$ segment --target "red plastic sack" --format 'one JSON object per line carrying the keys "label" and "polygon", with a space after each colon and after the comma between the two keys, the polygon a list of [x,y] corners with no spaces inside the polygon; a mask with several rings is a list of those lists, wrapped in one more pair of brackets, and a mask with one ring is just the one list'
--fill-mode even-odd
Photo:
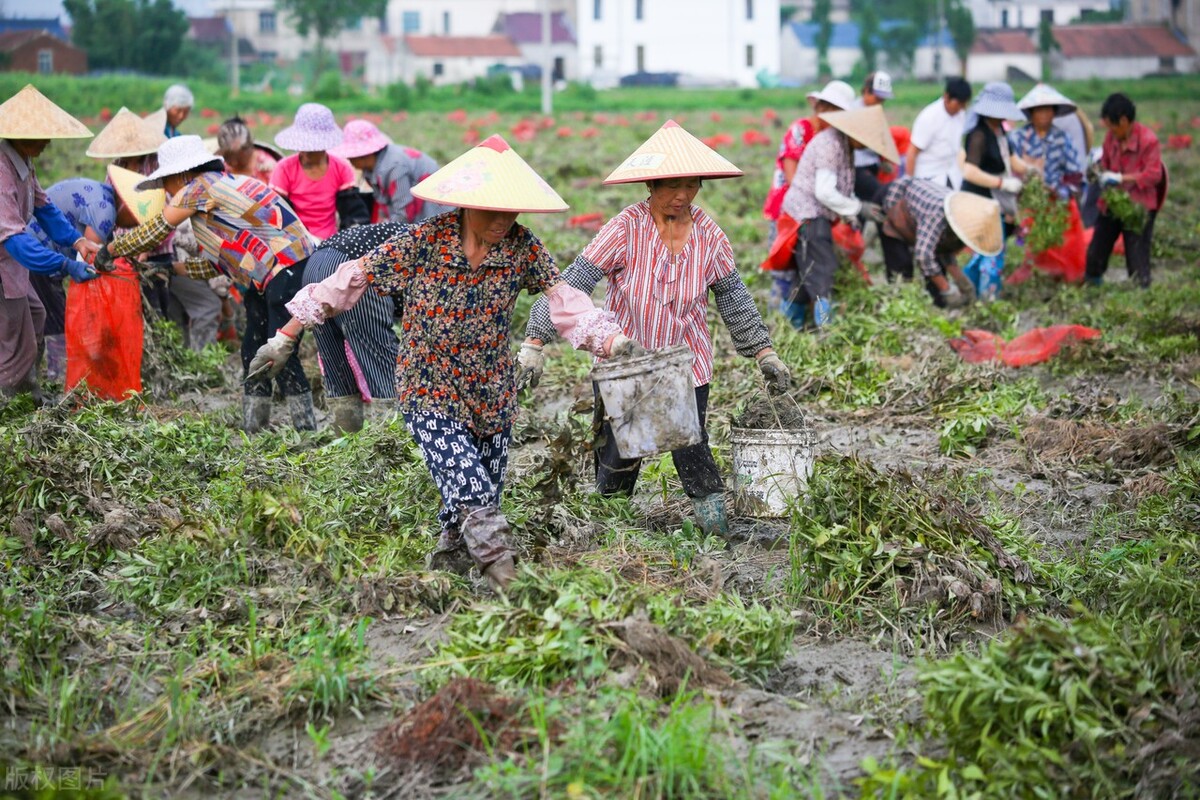
{"label": "red plastic sack", "polygon": [[832,226],[832,234],[833,242],[852,263],[868,285],[873,285],[870,276],[862,260],[865,252],[865,243],[861,232],[856,230],[848,224],[840,221]]}
{"label": "red plastic sack", "polygon": [[1077,283],[1083,280],[1086,264],[1086,256],[1091,237],[1085,231],[1076,200],[1070,199],[1068,209],[1069,217],[1067,229],[1064,233],[1063,244],[1058,247],[1048,249],[1033,257],[1033,266],[1042,271],[1060,278],[1069,283]]}
{"label": "red plastic sack", "polygon": [[1078,325],[1056,325],[1044,328],[1036,328],[1007,342],[990,332],[979,330],[964,330],[962,338],[949,340],[950,346],[968,363],[977,363],[998,360],[1011,367],[1020,367],[1045,362],[1059,352],[1065,344],[1097,338],[1102,334],[1100,330]]}
{"label": "red plastic sack", "polygon": [[124,400],[130,392],[140,393],[142,389],[141,374],[143,338],[142,297],[138,275],[126,259],[117,259],[115,270],[84,283],[72,283],[67,293],[65,327],[67,364],[65,384],[68,391],[83,382],[91,394],[104,399]]}
{"label": "red plastic sack", "polygon": [[799,223],[785,213],[781,213],[776,223],[776,235],[767,258],[759,265],[763,271],[775,271],[792,269],[792,260],[795,247],[798,239]]}

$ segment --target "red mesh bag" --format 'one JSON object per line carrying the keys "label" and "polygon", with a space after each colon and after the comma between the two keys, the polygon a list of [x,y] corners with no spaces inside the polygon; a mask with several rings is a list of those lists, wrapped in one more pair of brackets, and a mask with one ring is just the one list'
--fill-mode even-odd
{"label": "red mesh bag", "polygon": [[140,393],[142,389],[141,372],[143,337],[142,299],[139,278],[132,265],[126,259],[116,259],[116,270],[84,283],[73,283],[68,290],[65,317],[65,329],[67,364],[65,384],[68,391],[83,382],[91,394],[104,399],[124,400],[130,392]]}
{"label": "red mesh bag", "polygon": [[1033,329],[1007,342],[991,332],[979,330],[964,330],[961,338],[948,340],[950,347],[969,363],[981,363],[998,360],[1011,367],[1018,367],[1041,363],[1048,360],[1060,351],[1063,346],[1070,343],[1096,338],[1102,334],[1100,330],[1078,325],[1056,325],[1051,327]]}

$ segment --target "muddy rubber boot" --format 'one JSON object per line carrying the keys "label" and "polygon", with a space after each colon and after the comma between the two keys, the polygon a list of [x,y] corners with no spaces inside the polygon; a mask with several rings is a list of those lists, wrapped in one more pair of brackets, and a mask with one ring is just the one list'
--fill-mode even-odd
{"label": "muddy rubber boot", "polygon": [[812,308],[812,321],[814,326],[819,329],[824,327],[831,321],[832,315],[832,307],[830,298],[818,297],[813,301]]}
{"label": "muddy rubber boot", "polygon": [[707,535],[715,535],[725,538],[729,537],[729,527],[724,494],[718,492],[703,497],[691,498],[692,504],[698,527]]}
{"label": "muddy rubber boot", "polygon": [[508,542],[509,524],[498,506],[475,506],[462,509],[460,528],[465,545],[474,563],[493,588],[502,591],[515,576],[514,554]]}
{"label": "muddy rubber boot", "polygon": [[473,563],[462,536],[457,528],[442,529],[436,547],[430,554],[427,560],[427,569],[454,573],[465,577],[470,573]]}
{"label": "muddy rubber boot", "polygon": [[357,395],[328,398],[328,404],[332,419],[331,429],[343,433],[351,433],[360,431],[364,423],[364,405],[361,397]]}
{"label": "muddy rubber boot", "polygon": [[243,430],[249,434],[254,434],[266,428],[270,420],[272,398],[248,395],[243,395]]}
{"label": "muddy rubber boot", "polygon": [[289,396],[286,399],[293,426],[297,430],[303,430],[316,431],[316,425],[312,394],[311,391]]}
{"label": "muddy rubber boot", "polygon": [[498,594],[506,594],[508,587],[516,578],[515,564],[512,555],[506,555],[483,570],[483,576],[488,582],[490,587]]}

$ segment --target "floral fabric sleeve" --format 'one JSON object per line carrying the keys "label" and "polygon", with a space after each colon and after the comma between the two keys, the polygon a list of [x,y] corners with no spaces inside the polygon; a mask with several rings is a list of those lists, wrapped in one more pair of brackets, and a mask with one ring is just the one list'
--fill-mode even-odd
{"label": "floral fabric sleeve", "polygon": [[522,287],[531,294],[546,291],[552,286],[560,281],[560,272],[552,256],[541,241],[529,231],[525,229],[520,245],[515,250],[515,257],[525,260],[526,266],[522,273]]}
{"label": "floral fabric sleeve", "polygon": [[420,266],[421,248],[417,245],[425,234],[425,226],[416,226],[403,230],[364,256],[360,261],[361,269],[370,285],[380,295],[402,295],[406,285]]}

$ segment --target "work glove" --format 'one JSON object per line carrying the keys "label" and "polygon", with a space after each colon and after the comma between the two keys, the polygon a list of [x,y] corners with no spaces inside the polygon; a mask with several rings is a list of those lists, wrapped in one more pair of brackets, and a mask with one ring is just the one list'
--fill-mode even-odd
{"label": "work glove", "polygon": [[977,299],[977,295],[975,287],[971,280],[964,274],[960,273],[951,275],[954,284],[966,299],[966,304],[971,304]]}
{"label": "work glove", "polygon": [[878,223],[883,223],[885,219],[886,215],[881,205],[877,203],[869,202],[863,202],[860,213],[865,219]]}
{"label": "work glove", "polygon": [[773,395],[781,395],[786,393],[791,387],[792,380],[790,370],[776,352],[770,352],[758,358],[758,365],[763,375],[769,393]]}
{"label": "work glove", "polygon": [[525,342],[520,348],[517,359],[518,365],[516,380],[516,384],[518,391],[526,387],[536,388],[544,371],[544,361],[543,346]]}
{"label": "work glove", "polygon": [[940,292],[940,297],[944,307],[948,309],[955,309],[964,307],[971,302],[968,298],[958,287],[955,283],[950,283],[945,291]]}
{"label": "work glove", "polygon": [[1024,185],[1021,179],[1014,176],[1006,176],[1001,179],[999,190],[1013,194],[1019,194],[1022,190]]}
{"label": "work glove", "polygon": [[98,273],[94,270],[85,262],[73,259],[67,259],[65,263],[65,269],[75,283],[82,283],[98,277]]}
{"label": "work glove", "polygon": [[646,355],[648,352],[640,343],[622,334],[618,334],[614,336],[609,349],[609,357],[634,357]]}
{"label": "work glove", "polygon": [[260,380],[269,380],[277,376],[295,350],[297,343],[295,339],[280,330],[257,350],[248,367],[245,383]]}
{"label": "work glove", "polygon": [[114,258],[107,246],[101,246],[97,252],[94,259],[93,264],[96,270],[103,273],[112,272],[116,267]]}
{"label": "work glove", "polygon": [[1100,182],[1102,186],[1119,186],[1122,182],[1122,177],[1120,173],[1111,171],[1103,171],[1100,175]]}
{"label": "work glove", "polygon": [[224,275],[219,275],[212,278],[208,279],[207,283],[211,290],[219,297],[224,299],[229,297],[229,290],[232,283],[231,279]]}

